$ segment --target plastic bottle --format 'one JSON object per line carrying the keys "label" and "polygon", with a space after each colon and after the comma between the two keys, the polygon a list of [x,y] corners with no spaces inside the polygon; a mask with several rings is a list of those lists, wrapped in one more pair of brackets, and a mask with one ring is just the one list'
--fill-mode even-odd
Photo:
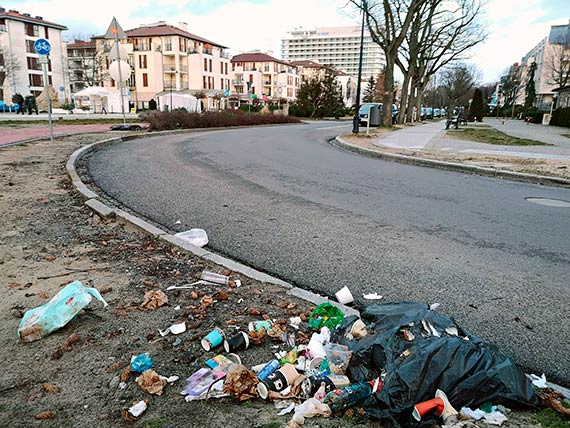
{"label": "plastic bottle", "polygon": [[372,395],[373,385],[374,387],[374,381],[366,382],[352,384],[342,388],[333,390],[327,394],[323,402],[329,406],[332,412],[342,411],[363,402]]}

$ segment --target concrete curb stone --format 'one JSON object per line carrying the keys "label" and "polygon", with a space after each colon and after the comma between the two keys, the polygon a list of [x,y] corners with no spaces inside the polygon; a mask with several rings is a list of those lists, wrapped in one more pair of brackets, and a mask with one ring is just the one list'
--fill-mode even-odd
{"label": "concrete curb stone", "polygon": [[445,161],[441,161],[405,155],[382,152],[380,147],[378,151],[357,146],[346,141],[340,137],[337,137],[329,142],[336,147],[366,156],[404,163],[435,168],[475,174],[505,179],[536,184],[564,187],[570,187],[570,180],[562,178],[544,176],[540,175],[501,170],[490,168]]}

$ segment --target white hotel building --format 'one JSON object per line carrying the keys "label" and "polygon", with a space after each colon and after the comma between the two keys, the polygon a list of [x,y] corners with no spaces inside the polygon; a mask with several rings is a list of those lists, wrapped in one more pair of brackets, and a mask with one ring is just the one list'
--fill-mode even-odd
{"label": "white hotel building", "polygon": [[[285,61],[294,61],[311,60],[322,64],[333,65],[336,69],[341,70],[354,77],[358,75],[360,45],[360,27],[325,27],[312,30],[296,30],[288,32],[289,36],[282,39],[281,56]],[[374,43],[369,33],[365,31],[364,38],[362,78],[366,81],[371,75],[376,78],[380,72],[385,62],[381,47]]]}

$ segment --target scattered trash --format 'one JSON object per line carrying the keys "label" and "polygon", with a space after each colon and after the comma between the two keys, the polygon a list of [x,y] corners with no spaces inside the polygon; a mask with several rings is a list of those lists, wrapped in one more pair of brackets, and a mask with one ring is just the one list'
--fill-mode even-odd
{"label": "scattered trash", "polygon": [[248,349],[249,345],[249,337],[247,333],[240,331],[229,339],[224,341],[224,348],[226,352],[235,352]]}
{"label": "scattered trash", "polygon": [[309,398],[315,394],[324,384],[324,391],[327,393],[335,389],[338,389],[350,385],[350,379],[344,375],[314,375],[306,378],[301,385],[301,390],[305,398]]}
{"label": "scattered trash", "polygon": [[153,366],[153,361],[151,358],[149,353],[143,353],[145,354],[140,354],[131,358],[130,367],[130,371],[142,373],[149,369]]}
{"label": "scattered trash", "polygon": [[174,236],[183,240],[193,245],[198,247],[202,247],[208,244],[208,237],[206,232],[202,229],[193,228],[187,231],[176,233]]}
{"label": "scattered trash", "polygon": [[371,381],[367,382],[363,382],[349,385],[342,388],[336,389],[328,393],[323,401],[323,403],[327,404],[332,412],[342,411],[361,403],[368,399],[372,394],[372,393],[377,391],[379,384],[377,381]]}
{"label": "scattered trash", "polygon": [[147,409],[149,400],[143,400],[133,404],[128,410],[122,409],[122,416],[126,421],[131,422],[138,420],[141,416]]}
{"label": "scattered trash", "polygon": [[194,288],[195,285],[198,285],[205,284],[205,281],[200,280],[189,284],[186,284],[182,286],[177,286],[173,285],[166,288],[167,292],[168,291],[176,289],[190,289]]}
{"label": "scattered trash", "polygon": [[322,326],[332,329],[341,324],[344,318],[344,314],[340,309],[328,302],[326,302],[317,306],[310,316],[309,322],[309,326],[314,330],[319,330]]}
{"label": "scattered trash", "polygon": [[542,389],[547,387],[547,383],[546,379],[545,374],[541,374],[543,375],[540,377],[534,374],[530,374],[530,376],[532,380],[532,384],[538,388],[540,388]]}
{"label": "scattered trash", "polygon": [[274,359],[264,365],[262,369],[258,372],[257,377],[260,381],[266,380],[269,375],[270,375],[281,366],[281,365],[278,360]]}
{"label": "scattered trash", "polygon": [[186,323],[184,322],[180,322],[182,323],[177,323],[172,325],[165,330],[163,331],[159,330],[159,334],[164,337],[170,333],[174,334],[175,335],[180,334],[186,331]]}
{"label": "scattered trash", "polygon": [[223,355],[218,355],[206,361],[205,364],[212,369],[214,369],[217,371],[227,372],[230,365],[235,364],[241,364],[241,360],[238,354],[230,353],[225,356]]}
{"label": "scattered trash", "polygon": [[149,394],[162,395],[164,387],[167,383],[167,381],[163,379],[152,369],[148,369],[141,374],[136,380],[136,382],[143,391]]}
{"label": "scattered trash", "polygon": [[305,418],[309,418],[317,416],[322,416],[327,417],[331,415],[331,410],[328,405],[324,404],[319,400],[314,398],[310,398],[304,402],[300,405],[295,407],[295,411],[294,415],[290,421],[288,422],[287,426],[293,428],[297,428],[304,425]]}
{"label": "scattered trash", "polygon": [[204,281],[211,283],[223,285],[229,285],[230,279],[230,277],[212,272],[207,271],[203,271],[201,275],[201,279]]}
{"label": "scattered trash", "polygon": [[248,327],[249,331],[254,331],[259,333],[262,329],[265,329],[265,331],[269,331],[272,327],[273,323],[271,321],[267,320],[261,320],[259,321],[254,321],[249,323]]}
{"label": "scattered trash", "polygon": [[175,307],[174,308],[175,311],[179,311],[181,309],[180,305],[178,305]]}
{"label": "scattered trash", "polygon": [[278,414],[278,416],[282,416],[287,414],[291,412],[295,409],[295,403],[293,402],[286,407],[281,410]]}
{"label": "scattered trash", "polygon": [[435,398],[415,405],[412,415],[417,421],[421,421],[426,414],[433,412],[447,424],[453,422],[457,421],[456,415],[459,413],[453,408],[444,392],[438,389],[435,394]]}
{"label": "scattered trash", "polygon": [[431,310],[434,311],[438,308],[440,307],[440,303],[434,303],[429,306],[430,311]]}
{"label": "scattered trash", "polygon": [[301,317],[297,316],[298,317],[291,317],[289,320],[289,325],[294,328],[298,330],[300,327],[300,323],[301,325],[302,321]]}
{"label": "scattered trash", "polygon": [[176,338],[173,342],[173,347],[175,347],[179,346],[182,342],[183,341],[179,338]]}
{"label": "scattered trash", "polygon": [[349,364],[352,353],[347,346],[334,343],[327,343],[324,347],[326,358],[329,364],[331,371],[335,374],[341,375],[345,374]]}
{"label": "scattered trash", "polygon": [[201,344],[205,351],[209,351],[216,348],[222,344],[224,340],[224,335],[221,329],[215,328],[202,339]]}
{"label": "scattered trash", "polygon": [[480,409],[473,410],[468,407],[461,408],[461,413],[462,413],[477,421],[483,419],[484,419],[486,423],[499,426],[502,426],[503,423],[509,419],[502,413],[496,410],[496,406],[492,406],[492,412],[486,412]]}
{"label": "scattered trash", "polygon": [[55,385],[47,383],[45,383],[42,385],[42,389],[47,392],[52,393],[56,393],[60,392],[60,389]]}
{"label": "scattered trash", "polygon": [[348,334],[347,332],[346,338],[350,339],[363,337],[367,335],[366,326],[362,320],[358,319],[353,324],[349,332]]}
{"label": "scattered trash", "polygon": [[56,360],[62,357],[64,352],[68,352],[72,350],[73,349],[72,345],[80,342],[82,340],[81,339],[76,333],[72,333],[69,337],[67,337],[63,343],[56,350],[52,355],[51,359]]}
{"label": "scattered trash", "polygon": [[233,364],[229,367],[224,384],[223,389],[224,393],[231,395],[239,401],[243,401],[257,396],[256,389],[256,385],[258,384],[259,380],[254,373],[250,371],[244,366],[240,364]]}
{"label": "scattered trash", "polygon": [[105,308],[108,305],[98,291],[94,288],[85,288],[80,281],[74,281],[58,292],[48,303],[28,311],[24,315],[19,325],[18,332],[20,339],[25,342],[29,342],[37,340],[62,327],[68,323],[79,311],[89,304],[93,297],[102,302]]}
{"label": "scattered trash", "polygon": [[150,290],[145,292],[143,302],[140,306],[142,310],[153,310],[168,303],[168,298],[164,292],[160,290]]}
{"label": "scattered trash", "polygon": [[[533,408],[539,408],[540,400],[534,392],[531,382],[511,360],[495,346],[484,341],[460,328],[454,321],[440,313],[429,310],[428,305],[412,302],[370,305],[361,314],[361,318],[367,325],[368,336],[363,339],[347,339],[346,335],[358,317],[354,316],[347,317],[331,336],[331,342],[346,345],[352,354],[346,374],[353,382],[364,382],[381,377],[384,383],[382,389],[375,393],[372,399],[364,404],[365,411],[380,422],[395,421],[406,427],[414,422],[411,416],[414,404],[432,399],[436,390],[445,391],[450,403],[457,407],[478,406],[488,401],[498,404],[513,405],[523,405]],[[401,332],[403,328],[415,336],[413,341],[406,340]],[[457,329],[458,335],[450,335],[445,329]]]}
{"label": "scattered trash", "polygon": [[56,414],[54,411],[48,410],[50,411],[44,411],[39,413],[35,415],[35,419],[41,420],[45,420],[50,419],[56,416]]}
{"label": "scattered trash", "polygon": [[383,296],[378,294],[377,292],[374,293],[364,294],[363,297],[368,300],[378,300],[383,298]]}
{"label": "scattered trash", "polygon": [[299,374],[292,364],[287,363],[282,366],[269,375],[265,379],[260,381],[257,385],[257,391],[260,397],[264,399],[268,399],[269,391],[282,392],[299,377]]}
{"label": "scattered trash", "polygon": [[186,379],[187,383],[186,387],[181,391],[181,395],[188,395],[196,397],[199,396],[208,390],[212,384],[218,381],[223,378],[226,374],[220,371],[214,371],[208,368],[201,368],[193,374],[188,378]]}
{"label": "scattered trash", "polygon": [[352,294],[348,288],[348,287],[345,286],[335,293],[335,295],[339,303],[344,304],[348,304],[353,302],[354,300]]}

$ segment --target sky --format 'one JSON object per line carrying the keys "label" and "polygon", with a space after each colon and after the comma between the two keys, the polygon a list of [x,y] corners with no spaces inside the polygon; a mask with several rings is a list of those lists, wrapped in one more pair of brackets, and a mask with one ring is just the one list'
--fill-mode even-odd
{"label": "sky", "polygon": [[[235,54],[252,50],[271,51],[274,57],[280,58],[280,41],[289,31],[300,28],[307,29],[330,26],[359,25],[358,16],[347,0],[140,0],[135,8],[132,3],[113,0],[99,0],[89,4],[76,2],[77,7],[72,7],[69,0],[0,0],[0,6],[36,16],[40,15],[46,20],[67,26],[69,30],[64,33],[64,39],[72,40],[76,35],[87,39],[92,35],[103,35],[114,16],[124,30],[159,21],[165,21],[169,24],[187,23],[189,32],[229,47],[230,53]],[[482,83],[496,81],[502,72],[523,56],[548,35],[551,25],[569,24],[570,18],[570,0],[487,0],[486,11],[484,18],[489,32],[487,40],[472,51],[470,61],[476,64],[480,71]]]}

